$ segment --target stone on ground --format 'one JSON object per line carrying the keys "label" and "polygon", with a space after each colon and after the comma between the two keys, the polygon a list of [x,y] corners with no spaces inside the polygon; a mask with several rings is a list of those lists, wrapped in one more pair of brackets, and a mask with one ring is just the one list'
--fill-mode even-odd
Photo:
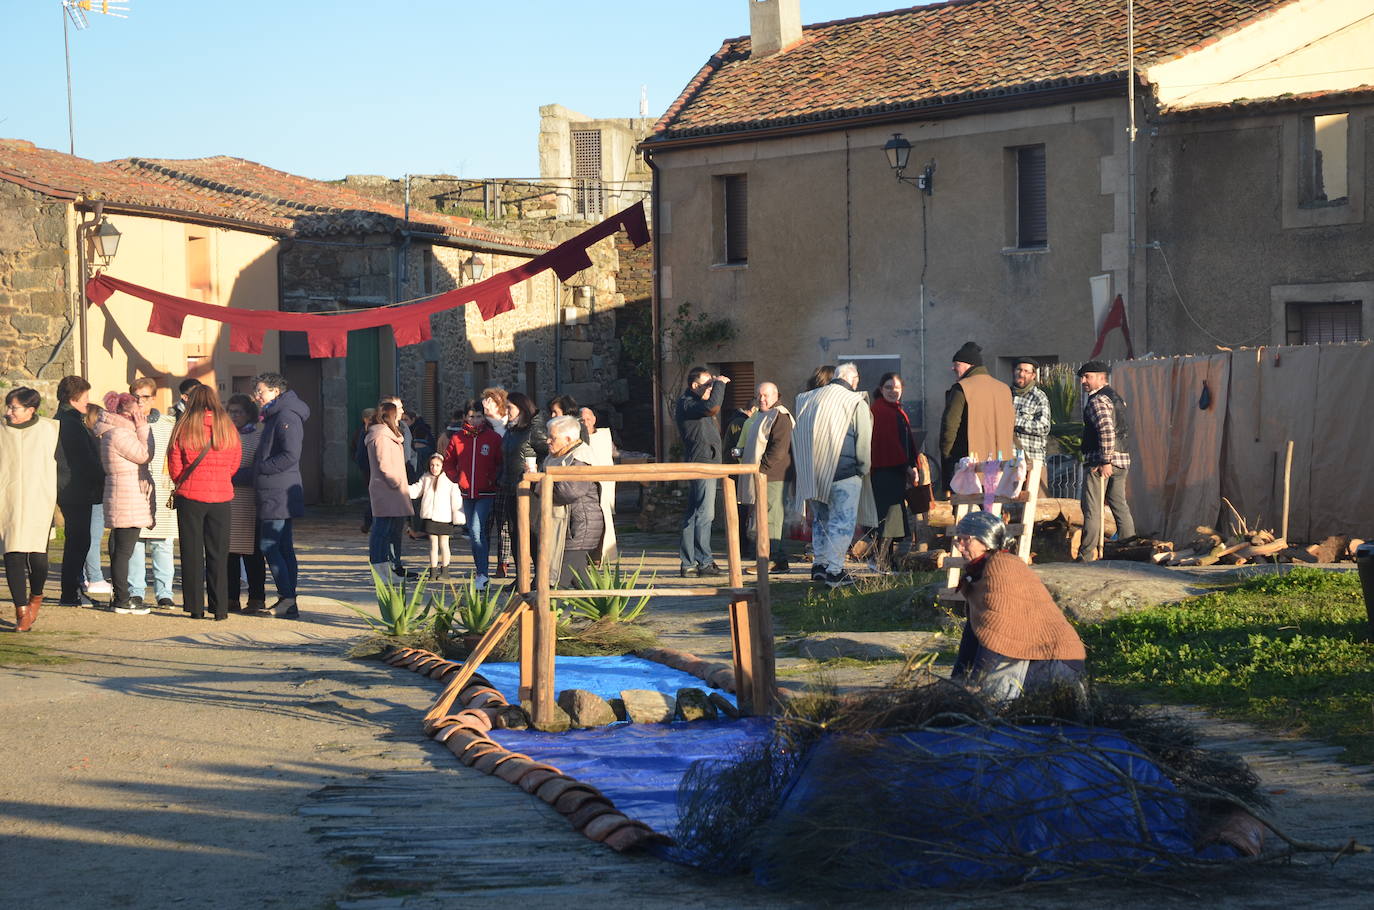
{"label": "stone on ground", "polygon": [[666,723],[673,717],[676,699],[658,692],[647,690],[630,689],[620,692],[627,714],[627,719],[634,723]]}
{"label": "stone on ground", "polygon": [[686,721],[707,720],[713,720],[717,718],[718,714],[716,707],[703,690],[698,688],[682,688],[676,692],[676,705],[673,719]]}
{"label": "stone on ground", "polygon": [[605,726],[615,722],[617,718],[610,704],[599,696],[589,691],[581,689],[567,689],[558,694],[557,703],[568,715],[573,726],[577,728],[588,728]]}
{"label": "stone on ground", "polygon": [[533,723],[533,706],[531,701],[527,699],[522,701],[520,706],[531,719],[530,728],[545,732],[564,732],[572,728],[572,721],[566,712],[556,704],[551,706],[551,716],[548,722],[541,724]]}

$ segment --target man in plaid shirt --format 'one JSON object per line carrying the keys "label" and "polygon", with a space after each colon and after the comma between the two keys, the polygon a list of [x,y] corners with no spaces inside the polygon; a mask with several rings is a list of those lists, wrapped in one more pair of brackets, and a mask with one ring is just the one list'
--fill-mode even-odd
{"label": "man in plaid shirt", "polygon": [[1108,383],[1109,366],[1102,361],[1089,361],[1077,370],[1083,394],[1084,433],[1082,451],[1088,471],[1085,477],[1081,502],[1084,520],[1080,558],[1090,561],[1101,557],[1096,546],[1103,518],[1098,509],[1105,488],[1105,502],[1116,520],[1118,541],[1135,536],[1134,523],[1126,497],[1126,481],[1131,462],[1124,444],[1130,432],[1126,403]]}
{"label": "man in plaid shirt", "polygon": [[1028,463],[1035,461],[1043,462],[1046,455],[1047,439],[1051,424],[1049,403],[1045,392],[1037,387],[1038,364],[1028,357],[1015,362],[1012,389],[1015,412],[1014,436],[1016,448],[1023,453]]}

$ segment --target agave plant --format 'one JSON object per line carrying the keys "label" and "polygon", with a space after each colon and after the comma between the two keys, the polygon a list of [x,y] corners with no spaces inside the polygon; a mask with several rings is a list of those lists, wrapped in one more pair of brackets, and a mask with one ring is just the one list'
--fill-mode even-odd
{"label": "agave plant", "polygon": [[[564,604],[573,615],[582,616],[593,621],[632,622],[640,616],[648,604],[649,596],[644,595],[636,599],[624,596],[598,597],[569,597],[564,599]],[[644,556],[632,574],[625,574],[618,560],[613,567],[588,565],[584,572],[574,573],[575,583],[579,588],[586,590],[628,590],[636,588],[643,569]],[[648,582],[651,586],[655,576],[651,576]]]}
{"label": "agave plant", "polygon": [[403,636],[424,628],[431,611],[431,602],[425,595],[427,573],[423,573],[416,579],[413,590],[407,591],[406,578],[394,581],[383,579],[373,568],[372,572],[378,605],[379,618],[364,610],[349,604],[343,604],[367,621],[372,628],[389,636]]}
{"label": "agave plant", "polygon": [[474,579],[470,579],[464,584],[457,587],[457,595],[454,602],[454,619],[465,634],[472,635],[484,633],[493,623],[504,607],[502,595],[503,589],[492,586],[478,587]]}
{"label": "agave plant", "polygon": [[1053,364],[1043,369],[1040,384],[1049,401],[1051,421],[1050,436],[1056,440],[1062,452],[1081,461],[1082,438],[1084,427],[1079,406],[1079,385],[1071,364]]}

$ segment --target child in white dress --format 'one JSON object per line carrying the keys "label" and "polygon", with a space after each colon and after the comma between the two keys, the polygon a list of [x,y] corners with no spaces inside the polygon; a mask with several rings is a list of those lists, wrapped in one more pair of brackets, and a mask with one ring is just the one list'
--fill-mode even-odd
{"label": "child in white dress", "polygon": [[460,488],[443,471],[444,455],[435,453],[429,460],[427,472],[415,483],[408,486],[411,499],[420,499],[419,516],[430,543],[430,579],[448,580],[448,565],[451,561],[450,538],[465,522]]}

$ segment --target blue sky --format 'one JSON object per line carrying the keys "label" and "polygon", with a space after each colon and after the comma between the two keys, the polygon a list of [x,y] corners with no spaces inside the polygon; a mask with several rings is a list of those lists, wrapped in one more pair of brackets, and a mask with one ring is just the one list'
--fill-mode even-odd
{"label": "blue sky", "polygon": [[[748,33],[748,0],[597,0],[591,2],[456,0],[238,0],[232,3],[179,0],[115,0],[131,7],[128,20],[90,14],[91,28],[71,33],[77,155],[100,160],[132,156],[186,158],[226,153],[313,178],[328,179],[350,174],[450,173],[465,176],[536,176],[538,106],[555,102],[592,117],[637,117],[641,85],[647,85],[650,116],[660,115],[724,38]],[[4,0],[0,33],[0,135],[66,151],[68,143],[60,0]],[[817,22],[912,5],[911,0],[801,0],[803,22]]]}

